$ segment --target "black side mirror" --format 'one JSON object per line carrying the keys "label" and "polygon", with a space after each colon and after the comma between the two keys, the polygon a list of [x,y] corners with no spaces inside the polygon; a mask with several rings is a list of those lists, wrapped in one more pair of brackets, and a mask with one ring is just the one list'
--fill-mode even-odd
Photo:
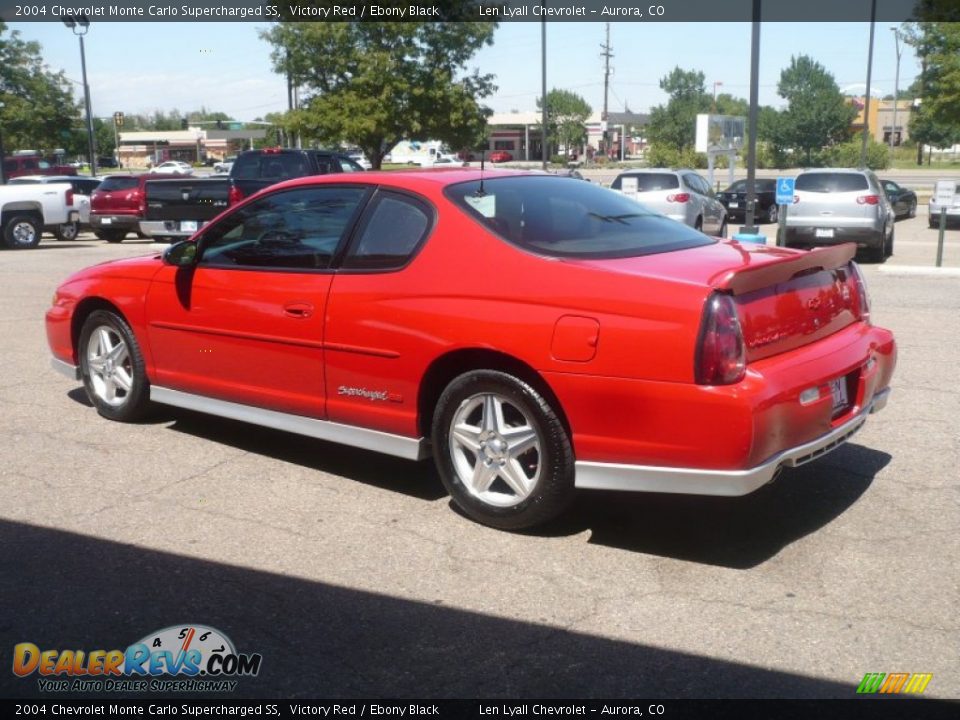
{"label": "black side mirror", "polygon": [[162,256],[163,263],[179,267],[191,267],[196,264],[197,256],[197,246],[195,242],[187,241],[180,241],[172,245],[165,250]]}

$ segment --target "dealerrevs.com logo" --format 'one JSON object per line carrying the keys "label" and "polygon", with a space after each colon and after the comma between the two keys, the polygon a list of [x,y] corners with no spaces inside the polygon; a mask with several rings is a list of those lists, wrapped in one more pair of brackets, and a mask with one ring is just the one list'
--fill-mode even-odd
{"label": "dealerrevs.com logo", "polygon": [[239,677],[253,677],[259,673],[262,660],[260,653],[245,654],[237,652],[233,643],[225,634],[211,627],[197,624],[187,624],[165,628],[147,636],[123,650],[118,649],[106,650],[42,649],[35,644],[27,642],[14,645],[13,674],[23,678],[37,674],[39,690],[46,692],[177,692],[228,692],[236,689]]}

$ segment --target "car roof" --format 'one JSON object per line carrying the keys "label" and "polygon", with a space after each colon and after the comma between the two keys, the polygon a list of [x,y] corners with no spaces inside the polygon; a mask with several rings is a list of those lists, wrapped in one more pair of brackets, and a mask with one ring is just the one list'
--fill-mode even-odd
{"label": "car roof", "polygon": [[413,189],[417,186],[435,188],[442,188],[460,183],[518,176],[547,177],[551,176],[541,173],[511,170],[492,170],[486,169],[482,171],[478,168],[465,168],[459,167],[382,171],[368,171],[361,173],[337,173],[300,177],[270,186],[270,190],[320,184],[340,184],[345,183],[394,185]]}
{"label": "car roof", "polygon": [[863,174],[871,172],[869,169],[843,168],[810,168],[801,170],[799,174],[825,173],[840,174]]}

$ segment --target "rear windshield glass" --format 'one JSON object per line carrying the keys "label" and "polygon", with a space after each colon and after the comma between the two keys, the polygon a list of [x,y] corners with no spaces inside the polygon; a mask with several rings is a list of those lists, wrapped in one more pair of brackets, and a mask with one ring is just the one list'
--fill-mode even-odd
{"label": "rear windshield glass", "polygon": [[232,177],[236,179],[253,180],[268,180],[276,182],[291,178],[301,177],[312,174],[307,156],[296,151],[295,153],[256,153],[238,157],[233,166],[231,172]]}
{"label": "rear windshield glass", "polygon": [[629,173],[618,176],[611,185],[611,189],[620,190],[622,187],[622,178],[635,178],[637,182],[637,192],[644,192],[674,189],[679,188],[679,181],[676,175],[669,173]]}
{"label": "rear windshield glass", "polygon": [[795,189],[810,192],[828,193],[861,191],[868,189],[869,185],[866,176],[856,173],[841,173],[817,172],[803,174],[796,178]]}
{"label": "rear windshield glass", "polygon": [[102,181],[97,190],[102,191],[116,191],[136,188],[138,185],[138,179],[135,177],[107,177]]}
{"label": "rear windshield glass", "polygon": [[[775,181],[771,179],[755,179],[755,192],[770,192],[775,190]],[[725,192],[732,192],[734,193],[747,191],[747,180],[738,180],[731,185]]]}
{"label": "rear windshield glass", "polygon": [[550,176],[521,176],[517,177],[485,179],[482,191],[480,181],[455,184],[446,189],[446,195],[472,217],[511,243],[538,254],[554,257],[603,258],[633,257],[712,244],[714,240],[693,229],[654,213],[629,197],[576,179]]}

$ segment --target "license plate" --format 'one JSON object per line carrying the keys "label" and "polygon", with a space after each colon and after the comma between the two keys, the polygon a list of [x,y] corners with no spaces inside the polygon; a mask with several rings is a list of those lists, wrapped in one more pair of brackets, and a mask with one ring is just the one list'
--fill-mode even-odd
{"label": "license plate", "polygon": [[834,229],[830,228],[817,228],[815,231],[815,237],[822,238],[834,238]]}
{"label": "license plate", "polygon": [[846,377],[839,377],[830,382],[830,388],[832,396],[832,406],[835,413],[846,408],[849,404]]}
{"label": "license plate", "polygon": [[730,208],[739,208],[740,206],[741,205],[737,202],[730,202],[729,205]]}
{"label": "license plate", "polygon": [[184,232],[195,232],[197,229],[197,221],[180,221],[180,230]]}
{"label": "license plate", "polygon": [[113,223],[111,218],[102,218],[101,220],[101,224],[105,225],[109,225]]}

